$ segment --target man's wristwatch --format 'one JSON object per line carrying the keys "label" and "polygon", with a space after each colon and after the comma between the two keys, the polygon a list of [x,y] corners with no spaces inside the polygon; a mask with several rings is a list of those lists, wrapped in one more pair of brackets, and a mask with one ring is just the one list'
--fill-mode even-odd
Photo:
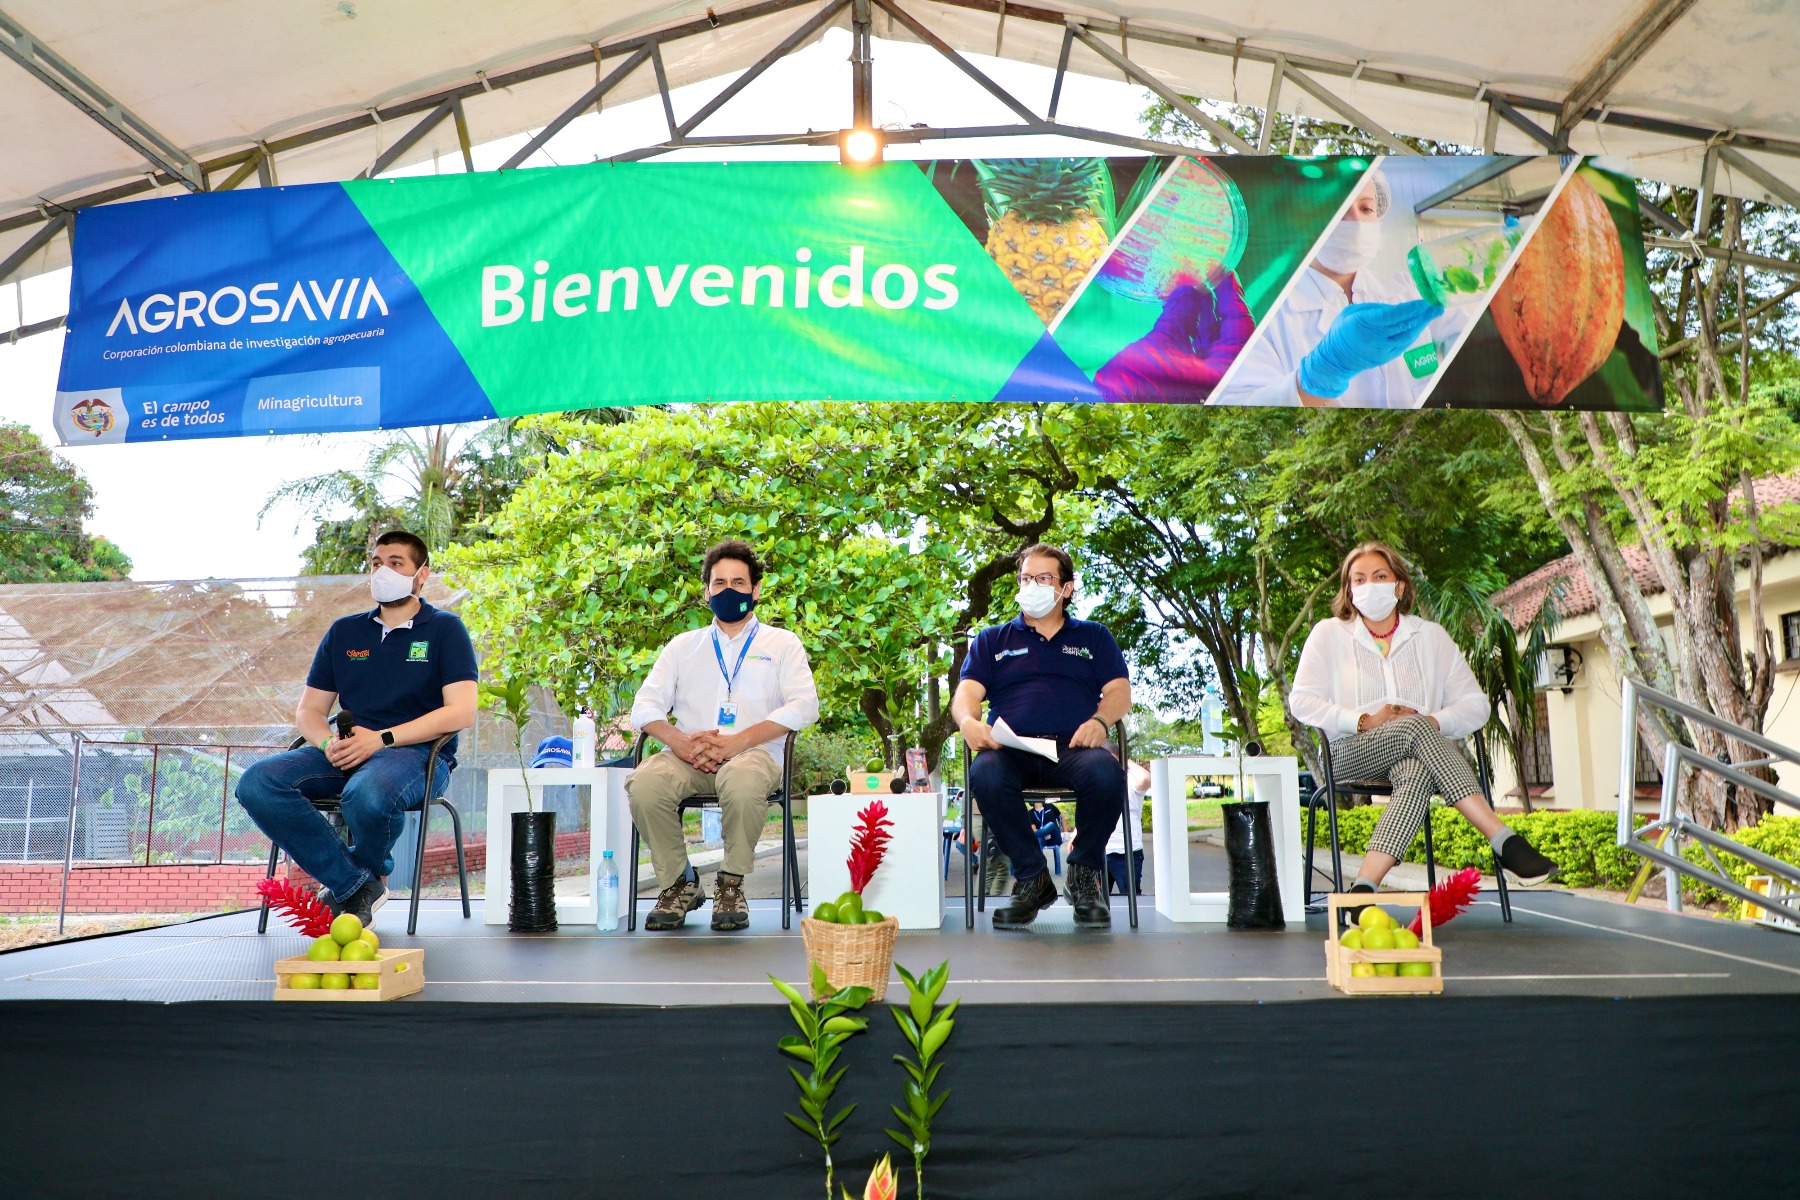
{"label": "man's wristwatch", "polygon": [[393,747],[397,744],[392,730],[383,730],[380,735],[384,747]]}

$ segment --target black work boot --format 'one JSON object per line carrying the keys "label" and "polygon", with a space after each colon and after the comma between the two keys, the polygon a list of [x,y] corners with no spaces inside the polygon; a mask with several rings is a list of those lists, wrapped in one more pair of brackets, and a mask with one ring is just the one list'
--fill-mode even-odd
{"label": "black work boot", "polygon": [[1111,928],[1110,910],[1103,892],[1100,873],[1092,868],[1076,863],[1069,863],[1067,869],[1067,897],[1074,911],[1076,925],[1080,928]]}
{"label": "black work boot", "polygon": [[1033,876],[1015,881],[1010,904],[1006,907],[995,909],[992,916],[992,924],[995,929],[1023,928],[1031,923],[1039,911],[1055,903],[1058,896],[1048,868]]}

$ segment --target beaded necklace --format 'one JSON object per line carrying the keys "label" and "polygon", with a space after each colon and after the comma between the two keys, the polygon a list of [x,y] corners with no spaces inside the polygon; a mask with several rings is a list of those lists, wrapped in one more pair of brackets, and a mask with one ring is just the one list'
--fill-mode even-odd
{"label": "beaded necklace", "polygon": [[1393,625],[1384,633],[1375,633],[1370,630],[1370,635],[1384,658],[1389,654],[1392,639],[1397,631],[1401,618],[1396,614]]}

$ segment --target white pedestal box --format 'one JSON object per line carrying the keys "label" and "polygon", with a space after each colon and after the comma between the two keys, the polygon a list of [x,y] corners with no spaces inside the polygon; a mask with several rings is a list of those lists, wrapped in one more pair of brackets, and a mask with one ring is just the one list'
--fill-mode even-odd
{"label": "white pedestal box", "polygon": [[[1151,760],[1152,844],[1156,910],[1166,918],[1180,922],[1224,922],[1227,918],[1228,892],[1190,892],[1189,851],[1185,780],[1197,776],[1238,776],[1239,759],[1229,756],[1190,756]],[[1304,832],[1300,816],[1297,760],[1292,757],[1247,757],[1242,760],[1243,775],[1255,799],[1270,802],[1280,897],[1288,931],[1305,930],[1305,887],[1300,850]]]}
{"label": "white pedestal box", "polygon": [[592,889],[593,875],[605,851],[611,849],[620,878],[619,927],[623,926],[630,882],[629,854],[631,838],[630,810],[623,785],[630,768],[576,768],[490,769],[487,778],[488,795],[484,918],[485,924],[507,924],[510,895],[510,813],[527,811],[526,778],[541,802],[544,786],[587,788],[589,800],[589,871],[586,877],[557,881],[556,915],[559,925],[594,925],[597,913]]}
{"label": "white pedestal box", "polygon": [[893,823],[885,859],[864,892],[864,906],[897,918],[902,929],[940,929],[944,917],[944,895],[941,863],[944,804],[943,792],[872,795],[816,795],[808,798],[807,860],[808,906],[831,900],[850,888],[847,859],[858,812],[874,800],[883,802]]}

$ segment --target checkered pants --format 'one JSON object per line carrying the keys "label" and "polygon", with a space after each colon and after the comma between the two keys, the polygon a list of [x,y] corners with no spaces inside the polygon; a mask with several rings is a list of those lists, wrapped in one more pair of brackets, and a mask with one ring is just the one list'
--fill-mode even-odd
{"label": "checkered pants", "polygon": [[1370,838],[1369,849],[1403,860],[1427,815],[1432,795],[1441,795],[1452,804],[1479,792],[1479,786],[1467,762],[1427,717],[1413,716],[1393,720],[1375,729],[1333,741],[1331,748],[1334,779],[1340,787],[1352,781],[1388,781],[1393,792]]}

